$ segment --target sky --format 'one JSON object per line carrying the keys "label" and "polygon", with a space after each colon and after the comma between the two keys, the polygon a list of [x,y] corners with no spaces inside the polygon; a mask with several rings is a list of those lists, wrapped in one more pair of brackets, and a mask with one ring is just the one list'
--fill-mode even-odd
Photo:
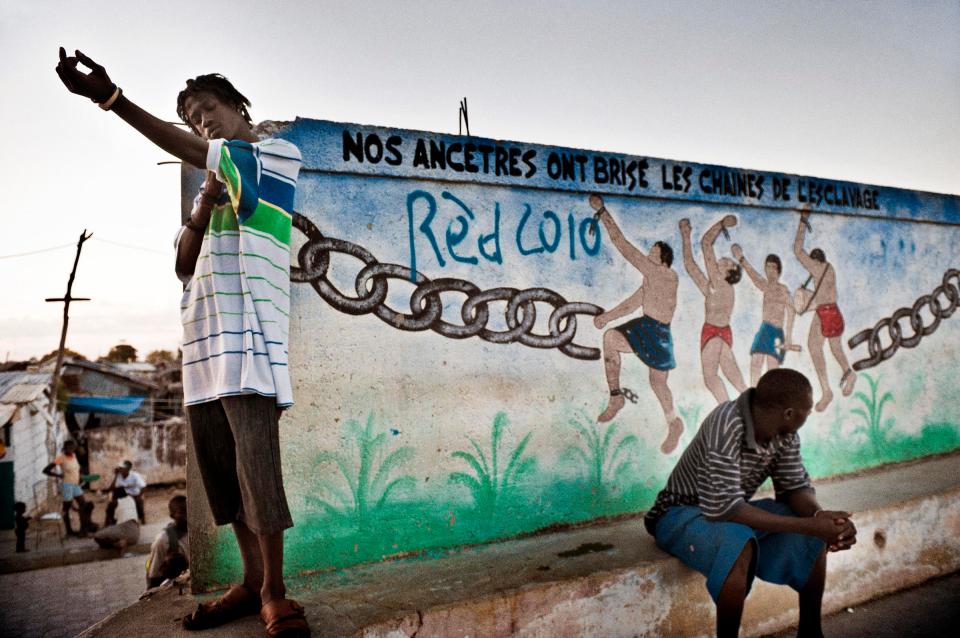
{"label": "sky", "polygon": [[0,243],[0,361],[37,357],[58,347],[63,306],[43,299],[63,296],[78,237],[84,228],[94,234],[83,250],[72,295],[93,300],[72,305],[67,346],[89,357],[103,356],[116,343],[129,343],[141,352],[178,347],[181,286],[173,273],[173,237],[179,225],[179,166],[156,164],[173,159],[110,113],[65,90],[54,72],[58,46],[81,50],[103,66],[128,98],[160,118],[176,120],[175,100],[187,77],[217,71],[229,77],[252,101],[253,120],[303,117],[441,132],[457,132],[459,99],[467,96],[472,135],[822,177],[960,195],[960,2],[657,1],[509,2],[322,2],[173,1],[71,2],[0,0],[0,84],[4,89],[0,109],[6,132],[0,166],[4,203]]}

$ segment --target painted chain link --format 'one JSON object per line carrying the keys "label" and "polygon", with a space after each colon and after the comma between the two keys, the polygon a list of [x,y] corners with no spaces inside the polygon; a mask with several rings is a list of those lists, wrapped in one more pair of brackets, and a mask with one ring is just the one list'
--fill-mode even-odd
{"label": "painted chain link", "polygon": [[[911,307],[904,307],[897,310],[889,317],[881,319],[872,328],[863,330],[847,341],[851,350],[867,341],[869,357],[853,363],[853,369],[860,370],[875,366],[893,356],[900,347],[913,348],[919,344],[922,338],[931,334],[937,329],[942,319],[950,317],[960,304],[960,270],[950,269],[944,273],[941,285],[937,286],[932,293],[919,297]],[[921,311],[924,307],[928,308],[933,319],[929,325],[925,325]],[[907,318],[913,334],[905,336],[900,321]],[[890,339],[889,345],[884,346],[881,340],[881,333],[885,330]],[[950,283],[951,279],[956,280],[956,284]]]}
{"label": "painted chain link", "polygon": [[[523,290],[505,287],[482,290],[471,282],[455,278],[429,279],[421,273],[401,265],[381,263],[365,248],[345,240],[325,237],[307,217],[295,212],[292,224],[308,238],[298,253],[298,267],[291,268],[291,280],[300,283],[309,283],[326,302],[339,311],[353,315],[372,314],[398,329],[408,331],[421,331],[429,329],[449,338],[462,339],[475,336],[492,343],[504,344],[517,342],[533,348],[555,348],[574,359],[595,360],[600,358],[600,350],[573,343],[577,328],[577,314],[595,316],[604,312],[601,307],[585,302],[569,302],[559,294],[546,288],[530,288]],[[338,289],[327,277],[332,252],[350,255],[366,264],[355,277],[355,297]],[[410,315],[396,310],[385,304],[389,279],[407,280],[416,286],[410,298]],[[444,292],[457,292],[466,295],[460,313],[463,324],[453,324],[442,319],[443,303],[439,295]],[[506,301],[505,318],[508,330],[496,331],[486,328],[490,315],[489,302]],[[548,320],[549,335],[541,335],[531,332],[537,317],[535,302],[547,303],[554,308]]]}

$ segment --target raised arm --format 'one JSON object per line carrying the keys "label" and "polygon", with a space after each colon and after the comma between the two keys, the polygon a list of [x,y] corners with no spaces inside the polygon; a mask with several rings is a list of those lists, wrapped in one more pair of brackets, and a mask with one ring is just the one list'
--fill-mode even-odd
{"label": "raised arm", "polygon": [[[67,56],[62,46],[59,51],[60,60],[56,68],[57,73],[63,83],[70,92],[86,97],[114,112],[126,122],[159,147],[186,162],[198,168],[205,168],[208,143],[201,138],[185,131],[152,115],[127,99],[111,80],[104,68],[78,50],[71,57]],[[78,62],[92,70],[88,75],[77,68]]]}
{"label": "raised arm", "polygon": [[679,226],[682,238],[683,263],[687,272],[702,293],[707,296],[709,290],[709,282],[694,260],[692,249],[691,234],[691,227],[689,219],[684,218],[680,221]]}
{"label": "raised arm", "polygon": [[788,287],[784,285],[784,293],[786,296],[786,311],[785,334],[786,344],[793,344],[792,333],[796,315],[796,312],[790,291]]}
{"label": "raised arm", "polygon": [[731,251],[734,257],[742,267],[756,287],[762,290],[765,284],[765,279],[761,277],[759,273],[752,267],[744,255],[741,247],[737,244],[732,244]]}
{"label": "raised arm", "polygon": [[655,264],[651,259],[627,240],[605,207],[601,197],[595,194],[590,196],[589,202],[606,229],[614,246],[628,262],[643,273],[648,272]]}
{"label": "raised arm", "polygon": [[708,229],[701,241],[701,247],[705,262],[706,273],[710,282],[717,281],[722,279],[713,246],[718,236],[723,229],[735,226],[738,223],[736,217],[732,215],[727,215]]}
{"label": "raised arm", "polygon": [[805,232],[808,224],[809,210],[803,209],[801,213],[794,244],[794,254],[803,266],[812,274],[816,276],[819,271],[817,267],[817,263],[804,249]]}

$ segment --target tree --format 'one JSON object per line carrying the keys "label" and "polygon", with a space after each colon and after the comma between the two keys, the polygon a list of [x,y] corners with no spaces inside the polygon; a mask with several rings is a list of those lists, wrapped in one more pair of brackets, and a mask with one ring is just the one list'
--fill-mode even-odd
{"label": "tree", "polygon": [[[85,356],[69,348],[65,348],[64,353],[66,358],[73,358],[73,359],[86,361],[87,359]],[[51,358],[56,358],[59,351],[55,349],[39,358],[39,361],[45,361]]]}
{"label": "tree", "polygon": [[162,363],[171,363],[176,360],[175,356],[170,350],[154,350],[145,356],[145,361],[156,366]]}
{"label": "tree", "polygon": [[136,348],[128,344],[121,343],[112,347],[106,356],[102,360],[115,363],[129,363],[137,361],[137,352]]}

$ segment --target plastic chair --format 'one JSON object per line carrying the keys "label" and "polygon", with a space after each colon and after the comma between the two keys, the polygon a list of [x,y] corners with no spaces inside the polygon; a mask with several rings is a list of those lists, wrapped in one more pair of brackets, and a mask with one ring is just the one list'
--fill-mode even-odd
{"label": "plastic chair", "polygon": [[57,529],[59,541],[62,549],[64,545],[64,537],[65,533],[61,511],[62,505],[55,479],[44,479],[34,483],[33,488],[34,501],[36,505],[32,523],[36,525],[35,546],[35,551],[39,546],[42,528],[52,523]]}

